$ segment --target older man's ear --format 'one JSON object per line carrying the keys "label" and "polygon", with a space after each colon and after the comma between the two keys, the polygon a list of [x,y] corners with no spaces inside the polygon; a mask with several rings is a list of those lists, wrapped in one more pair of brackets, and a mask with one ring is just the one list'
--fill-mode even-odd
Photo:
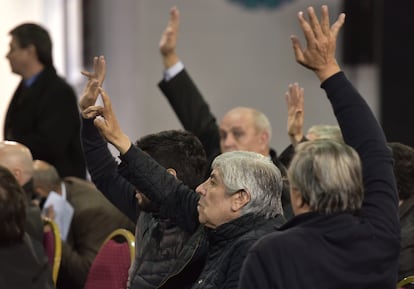
{"label": "older man's ear", "polygon": [[233,198],[232,204],[231,208],[233,212],[236,212],[241,210],[245,205],[249,203],[251,198],[250,193],[244,190],[239,190],[239,191],[232,195],[231,198]]}

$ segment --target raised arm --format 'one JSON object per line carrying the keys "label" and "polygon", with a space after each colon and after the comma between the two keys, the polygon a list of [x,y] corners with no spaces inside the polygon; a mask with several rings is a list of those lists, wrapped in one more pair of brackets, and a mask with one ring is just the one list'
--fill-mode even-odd
{"label": "raised arm", "polygon": [[101,106],[94,106],[99,95],[99,88],[103,83],[106,72],[106,63],[104,57],[94,57],[94,73],[85,71],[81,73],[88,77],[88,82],[80,99],[79,104],[81,110],[82,120],[81,138],[85,157],[88,169],[92,180],[99,190],[104,194],[106,198],[126,215],[135,223],[137,219],[139,212],[135,196],[136,192],[135,187],[124,178],[119,172],[117,163],[108,148],[108,144],[99,133],[93,123],[94,118],[101,113]]}
{"label": "raised arm", "polygon": [[321,9],[321,16],[319,21],[312,7],[307,8],[309,21],[305,19],[303,13],[299,11],[298,18],[306,40],[306,47],[302,48],[297,37],[292,37],[293,48],[297,62],[314,71],[321,82],[321,87],[325,90],[330,101],[342,132],[345,142],[357,151],[362,161],[365,196],[361,214],[369,219],[375,225],[382,228],[395,236],[399,235],[398,214],[398,200],[393,172],[391,151],[387,148],[385,136],[381,127],[367,104],[341,71],[335,57],[336,40],[338,32],[344,23],[345,15],[341,14],[333,25],[329,25],[329,15],[327,6],[323,5]]}
{"label": "raised arm", "polygon": [[[264,240],[250,251],[244,265],[239,285],[239,289],[252,288],[290,288],[302,288],[304,284],[312,286],[318,283],[320,274],[316,278],[304,276],[289,276],[288,272],[305,271],[310,268],[316,272],[318,267],[325,271],[327,278],[324,287],[335,287],[326,284],[334,284],[344,288],[359,287],[376,287],[371,284],[387,284],[382,287],[395,286],[396,273],[396,260],[399,250],[399,232],[397,202],[397,194],[392,169],[391,151],[387,148],[383,131],[365,101],[340,70],[335,58],[335,49],[337,33],[344,22],[345,15],[341,14],[336,22],[330,27],[327,6],[322,6],[320,22],[311,6],[307,9],[309,21],[305,19],[302,11],[297,15],[306,39],[306,46],[303,50],[297,37],[291,37],[296,60],[301,64],[314,71],[322,83],[321,87],[325,90],[330,101],[347,145],[353,147],[358,153],[362,163],[362,172],[365,194],[362,208],[356,214],[357,218],[340,219],[346,214],[319,215],[306,219],[306,215],[299,215],[296,222],[290,224],[279,234]],[[326,250],[328,258],[339,261],[341,255],[353,252],[345,263],[335,264],[329,271],[326,266],[309,261],[303,266],[298,262],[290,264],[290,269],[277,270],[279,263],[283,268],[283,255],[292,250],[309,250],[308,243],[301,242],[291,245],[290,243],[306,230],[315,231],[314,241],[319,243],[319,250]],[[259,246],[270,240],[279,248],[285,245],[289,250],[280,250],[270,258],[266,257],[271,247]],[[374,277],[368,280],[364,279],[366,274],[360,272],[366,266],[370,272],[376,271],[381,278]],[[361,259],[356,255],[371,246],[375,249]],[[346,236],[352,244],[336,242]],[[305,259],[312,260],[315,253],[304,256]],[[365,264],[361,268],[350,268],[355,264]],[[343,220],[338,222],[338,228],[334,227],[333,220]],[[322,224],[316,231],[317,223]],[[347,274],[355,276],[347,279]],[[376,267],[372,264],[383,264]],[[353,175],[353,179],[359,178]]]}
{"label": "raised arm", "polygon": [[176,52],[177,39],[179,28],[179,23],[180,19],[179,15],[179,11],[176,7],[172,7],[170,11],[170,18],[168,23],[161,37],[159,45],[165,70],[170,68],[179,62],[178,56]]}
{"label": "raised arm", "polygon": [[166,76],[159,84],[160,89],[167,98],[174,111],[185,129],[195,134],[201,141],[206,151],[209,160],[211,160],[220,153],[220,142],[218,126],[215,117],[211,112],[209,106],[206,102],[191,78],[183,67],[176,52],[177,40],[180,16],[178,9],[174,7],[170,12],[170,18],[166,28],[161,36],[160,45],[160,51],[166,72]]}
{"label": "raised arm", "polygon": [[288,135],[290,139],[292,145],[295,146],[300,142],[301,142],[304,136],[303,132],[304,118],[304,88],[300,87],[298,83],[289,84],[289,88],[285,95],[288,111],[287,128]]}
{"label": "raised arm", "polygon": [[199,225],[197,207],[199,195],[180,182],[164,168],[140,149],[131,144],[129,137],[123,132],[112,109],[112,106],[109,97],[103,89],[100,89],[104,106],[99,112],[102,117],[95,118],[94,123],[103,137],[114,146],[121,154],[122,161],[127,165],[128,171],[128,181],[132,183],[136,188],[153,202],[160,206],[160,214],[165,217],[177,220],[177,225],[191,233],[195,231]]}
{"label": "raised arm", "polygon": [[278,158],[283,164],[287,169],[294,155],[295,146],[302,141],[306,139],[303,134],[304,114],[304,89],[297,84],[299,83],[289,84],[288,92],[286,92],[285,97],[286,102],[288,111],[287,126],[287,130],[288,134],[291,144],[284,149]]}

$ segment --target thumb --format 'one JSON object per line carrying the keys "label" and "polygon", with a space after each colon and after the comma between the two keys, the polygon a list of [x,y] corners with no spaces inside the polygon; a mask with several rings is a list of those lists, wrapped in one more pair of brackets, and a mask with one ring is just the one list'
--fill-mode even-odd
{"label": "thumb", "polygon": [[93,123],[94,122],[95,127],[99,128],[97,129],[101,131],[102,131],[106,128],[106,124],[105,120],[102,116],[98,116],[94,119]]}

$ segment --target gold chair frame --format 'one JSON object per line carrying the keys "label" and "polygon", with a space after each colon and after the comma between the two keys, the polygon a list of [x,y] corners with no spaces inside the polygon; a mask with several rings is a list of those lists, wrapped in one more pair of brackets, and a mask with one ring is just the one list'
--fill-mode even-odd
{"label": "gold chair frame", "polygon": [[54,243],[55,249],[53,262],[52,271],[52,278],[55,285],[56,285],[60,266],[62,253],[62,248],[60,232],[57,224],[51,219],[46,217],[42,217],[44,226],[50,226],[54,239]]}
{"label": "gold chair frame", "polygon": [[409,284],[414,283],[414,276],[408,276],[404,278],[398,282],[396,288],[401,288]]}
{"label": "gold chair frame", "polygon": [[130,257],[131,263],[132,264],[135,258],[135,238],[133,234],[129,231],[126,229],[121,228],[115,230],[106,238],[102,244],[103,247],[109,240],[113,239],[118,236],[122,236],[127,241],[130,253]]}

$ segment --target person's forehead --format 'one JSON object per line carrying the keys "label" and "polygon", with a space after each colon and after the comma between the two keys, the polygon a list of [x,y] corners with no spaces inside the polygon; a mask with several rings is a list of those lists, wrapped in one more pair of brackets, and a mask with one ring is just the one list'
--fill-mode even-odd
{"label": "person's forehead", "polygon": [[238,110],[236,111],[231,111],[226,114],[222,119],[220,123],[220,128],[232,129],[235,128],[244,128],[253,127],[254,125],[254,120],[252,116],[252,113],[248,110]]}
{"label": "person's forehead", "polygon": [[10,40],[9,45],[12,47],[20,47],[20,44],[17,38],[13,36],[12,36]]}
{"label": "person's forehead", "polygon": [[217,167],[213,169],[210,175],[211,178],[219,182],[220,182],[222,181],[222,177],[219,169]]}

